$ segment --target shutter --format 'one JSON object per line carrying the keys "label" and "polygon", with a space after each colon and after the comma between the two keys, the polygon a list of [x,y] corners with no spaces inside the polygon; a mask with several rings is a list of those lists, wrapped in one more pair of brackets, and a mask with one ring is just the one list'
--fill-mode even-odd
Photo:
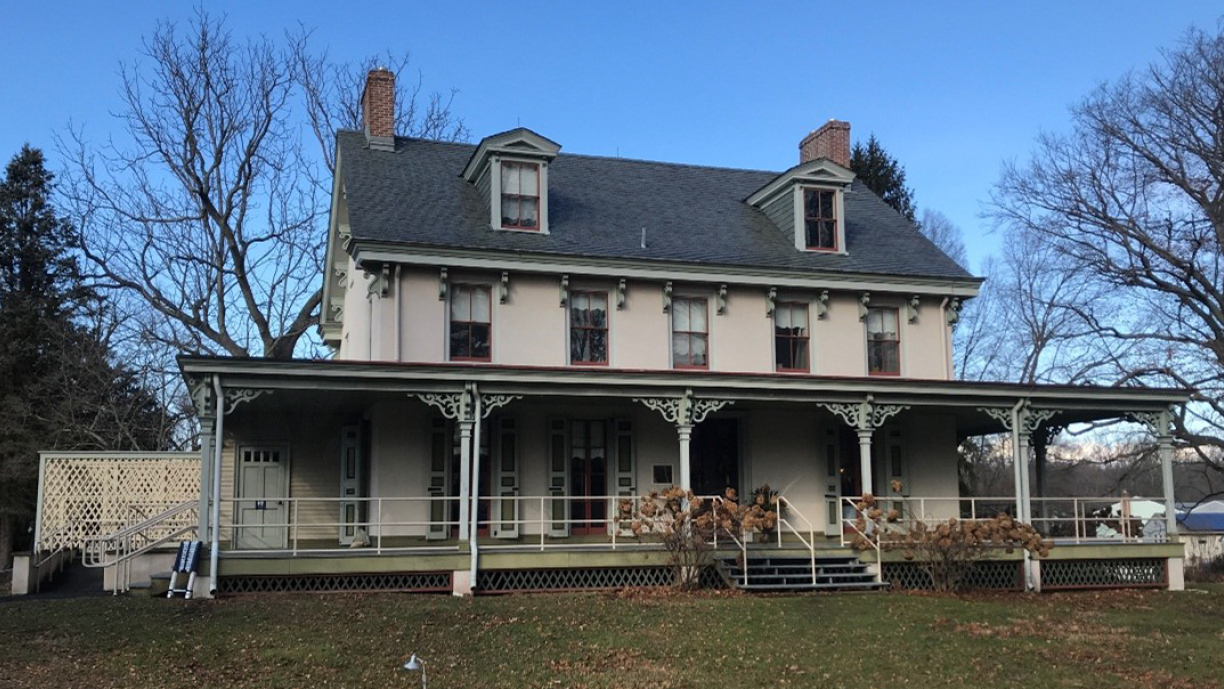
{"label": "shutter", "polygon": [[[625,500],[634,501],[637,495],[636,472],[636,462],[632,423],[628,420],[613,420],[614,455],[615,463],[613,474],[615,478],[615,487],[612,493],[616,497],[611,507],[611,515],[614,517],[620,514],[620,503]],[[629,523],[621,524],[621,535],[628,535],[632,533]],[[613,528],[610,523],[609,530]]]}
{"label": "shutter", "polygon": [[520,495],[519,462],[517,441],[516,424],[514,419],[500,418],[495,421],[495,466],[491,467],[495,482],[492,489],[497,497],[493,506],[491,534],[493,537],[511,539],[520,537],[519,521],[520,503],[516,498]]}
{"label": "shutter", "polygon": [[436,540],[449,538],[451,529],[448,523],[451,517],[453,500],[446,500],[448,493],[450,448],[449,450],[450,435],[447,431],[446,419],[434,418],[431,427],[430,458],[428,486],[428,495],[431,499],[428,506],[429,522],[427,539]]}
{"label": "shutter", "polygon": [[[880,474],[883,478],[878,495],[886,497],[887,507],[903,510],[901,499],[910,495],[910,487],[908,465],[902,441],[902,434],[900,430],[892,427],[887,427],[883,430],[882,449],[883,466]],[[891,483],[895,480],[902,484],[902,490],[900,494],[893,491]]]}
{"label": "shutter", "polygon": [[359,426],[353,425],[342,428],[341,453],[341,466],[340,495],[342,499],[339,505],[339,542],[343,545],[351,544],[358,528],[362,526],[363,501],[357,498],[362,497],[363,471]]}
{"label": "shutter", "polygon": [[567,468],[569,455],[567,425],[564,419],[550,419],[549,471],[548,496],[553,499],[548,500],[549,520],[548,535],[555,537],[565,537],[569,535],[569,525],[567,521],[569,513],[566,497],[568,482]]}
{"label": "shutter", "polygon": [[841,476],[839,470],[842,464],[841,449],[837,429],[831,428],[825,430],[824,440],[825,468],[825,519],[826,523],[825,532],[826,536],[838,536],[842,533]]}

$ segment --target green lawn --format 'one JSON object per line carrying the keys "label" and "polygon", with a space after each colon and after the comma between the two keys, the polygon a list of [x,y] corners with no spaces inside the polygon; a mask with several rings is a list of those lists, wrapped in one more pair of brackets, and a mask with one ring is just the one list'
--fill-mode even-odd
{"label": "green lawn", "polygon": [[732,594],[681,596],[660,593],[532,595],[456,599],[444,596],[382,594],[281,595],[200,601],[105,597],[78,600],[0,602],[0,687],[413,687],[420,679],[398,668],[411,651],[427,659],[431,687],[835,687],[1128,687],[1221,687],[1224,680],[1224,585],[1201,585],[1186,593],[1134,592],[946,597],[898,594],[805,595],[758,597]]}

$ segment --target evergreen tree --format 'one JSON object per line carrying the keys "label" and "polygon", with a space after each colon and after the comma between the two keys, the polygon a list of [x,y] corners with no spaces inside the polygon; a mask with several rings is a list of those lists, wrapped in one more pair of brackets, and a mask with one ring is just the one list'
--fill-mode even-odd
{"label": "evergreen tree", "polygon": [[10,161],[0,182],[0,569],[8,566],[14,540],[26,535],[20,527],[32,519],[37,486],[38,451],[43,449],[80,450],[135,449],[161,447],[166,437],[163,412],[155,397],[146,390],[132,371],[114,363],[102,329],[96,325],[105,314],[95,293],[85,285],[73,253],[78,241],[73,226],[57,215],[50,201],[53,176],[46,168],[42,152],[27,145]]}
{"label": "evergreen tree", "polygon": [[865,185],[906,218],[915,221],[915,207],[912,190],[906,184],[904,168],[885,150],[872,133],[865,146],[860,142],[855,143],[851,152],[850,167]]}

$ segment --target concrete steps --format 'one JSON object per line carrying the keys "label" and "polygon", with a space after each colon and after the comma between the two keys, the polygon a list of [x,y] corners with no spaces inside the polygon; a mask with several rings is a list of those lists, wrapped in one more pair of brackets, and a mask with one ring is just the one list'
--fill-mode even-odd
{"label": "concrete steps", "polygon": [[744,591],[789,591],[822,590],[844,591],[859,590],[876,590],[887,587],[887,583],[877,582],[866,564],[853,555],[818,555],[815,559],[815,568],[810,556],[799,557],[792,555],[756,555],[750,552],[746,567],[741,567],[734,558],[723,558],[719,560],[719,565],[730,584]]}

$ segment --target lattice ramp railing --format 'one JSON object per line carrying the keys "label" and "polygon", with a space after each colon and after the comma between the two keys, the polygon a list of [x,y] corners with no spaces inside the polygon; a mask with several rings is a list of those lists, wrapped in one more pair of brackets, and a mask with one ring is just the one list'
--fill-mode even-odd
{"label": "lattice ramp railing", "polygon": [[1098,588],[1163,587],[1167,585],[1167,560],[1160,558],[1131,558],[1121,559],[1042,561],[1040,566],[1042,590]]}
{"label": "lattice ramp railing", "polygon": [[110,534],[145,520],[183,502],[199,499],[199,455],[192,453],[43,453],[41,457],[40,494],[38,509],[38,549],[53,549],[58,547],[79,548],[87,538]]}
{"label": "lattice ramp railing", "polygon": [[[963,588],[973,590],[1023,590],[1022,562],[1016,561],[983,561],[975,564],[962,584]],[[928,590],[932,588],[931,579],[918,563],[910,562],[884,562],[883,567],[883,579],[895,589],[914,590]]]}
{"label": "lattice ramp railing", "polygon": [[452,588],[451,572],[427,572],[318,575],[254,576],[222,576],[218,582],[218,593],[223,594],[273,593],[284,592],[349,592],[372,591],[439,592],[450,592]]}

